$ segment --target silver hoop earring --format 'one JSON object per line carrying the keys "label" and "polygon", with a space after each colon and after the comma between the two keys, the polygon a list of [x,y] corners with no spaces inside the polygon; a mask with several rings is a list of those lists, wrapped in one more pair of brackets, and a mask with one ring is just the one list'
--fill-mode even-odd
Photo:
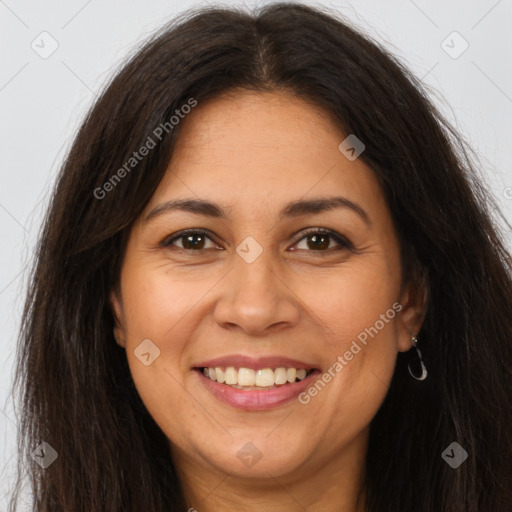
{"label": "silver hoop earring", "polygon": [[415,353],[419,361],[421,368],[421,375],[419,376],[415,375],[412,371],[410,365],[410,361],[408,364],[408,370],[411,376],[415,379],[420,381],[425,380],[428,374],[427,370],[422,358],[420,349],[417,346],[418,342],[416,338],[412,335],[412,340],[414,345],[411,350],[411,351]]}

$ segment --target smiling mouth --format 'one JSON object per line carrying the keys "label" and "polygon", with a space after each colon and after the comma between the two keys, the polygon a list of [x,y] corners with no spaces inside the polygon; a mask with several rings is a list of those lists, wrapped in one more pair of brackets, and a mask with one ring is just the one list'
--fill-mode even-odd
{"label": "smiling mouth", "polygon": [[248,391],[261,390],[270,390],[298,382],[304,379],[317,370],[314,368],[309,369],[289,367],[266,368],[256,369],[241,367],[227,366],[229,367],[200,367],[195,369],[202,373],[205,377],[214,382],[228,386],[235,389]]}

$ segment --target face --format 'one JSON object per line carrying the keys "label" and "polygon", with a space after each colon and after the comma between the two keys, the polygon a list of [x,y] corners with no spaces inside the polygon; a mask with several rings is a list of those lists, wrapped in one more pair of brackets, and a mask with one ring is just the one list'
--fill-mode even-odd
{"label": "face", "polygon": [[[110,294],[118,325],[115,330],[117,342],[125,348],[135,386],[151,415],[168,438],[178,464],[240,476],[283,477],[309,475],[349,453],[361,455],[366,445],[368,427],[387,393],[398,351],[408,350],[421,325],[422,309],[411,286],[403,286],[398,240],[383,193],[371,169],[359,157],[351,162],[337,146],[346,138],[321,110],[284,93],[242,93],[199,104],[182,122],[176,148],[164,179],[131,231],[121,271],[119,293]],[[194,200],[180,208],[169,202]]]}

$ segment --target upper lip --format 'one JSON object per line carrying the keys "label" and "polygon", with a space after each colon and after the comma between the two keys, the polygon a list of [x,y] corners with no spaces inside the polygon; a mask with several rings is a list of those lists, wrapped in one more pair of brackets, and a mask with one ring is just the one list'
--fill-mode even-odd
{"label": "upper lip", "polygon": [[314,369],[318,368],[315,364],[301,361],[283,356],[268,356],[254,357],[238,354],[234,354],[203,361],[195,365],[196,368],[211,367],[228,367],[230,366],[240,368],[240,367],[254,369],[287,367],[301,369]]}

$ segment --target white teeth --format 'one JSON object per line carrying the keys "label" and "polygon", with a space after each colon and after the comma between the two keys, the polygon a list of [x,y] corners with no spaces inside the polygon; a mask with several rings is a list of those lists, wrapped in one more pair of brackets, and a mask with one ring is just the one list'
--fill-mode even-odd
{"label": "white teeth", "polygon": [[235,369],[234,367],[227,367],[225,373],[225,383],[228,384],[237,384],[238,380],[238,374]]}
{"label": "white teeth", "polygon": [[275,384],[277,385],[281,385],[286,383],[287,381],[287,373],[286,368],[281,367],[274,369],[274,376]]}
{"label": "white teeth", "polygon": [[304,379],[306,375],[306,370],[304,369],[298,369],[296,372],[296,378],[300,380]]}
{"label": "white teeth", "polygon": [[237,384],[241,386],[254,386],[255,384],[255,371],[254,369],[244,368],[240,368],[238,372],[238,380]]}
{"label": "white teeth", "polygon": [[221,368],[217,367],[215,369],[217,380],[217,382],[222,383],[226,382],[225,381],[225,373]]}
{"label": "white teeth", "polygon": [[274,371],[269,368],[264,369],[260,369],[256,371],[255,385],[260,387],[264,387],[273,386],[275,383]]}
{"label": "white teeth", "polygon": [[256,370],[244,367],[236,368],[231,366],[224,369],[220,367],[210,368],[203,368],[203,374],[211,380],[226,384],[240,389],[247,388],[253,389],[257,387],[270,389],[287,383],[292,383],[305,378],[307,374],[307,370],[302,368],[301,369],[280,367],[274,369],[270,368],[265,368]]}

